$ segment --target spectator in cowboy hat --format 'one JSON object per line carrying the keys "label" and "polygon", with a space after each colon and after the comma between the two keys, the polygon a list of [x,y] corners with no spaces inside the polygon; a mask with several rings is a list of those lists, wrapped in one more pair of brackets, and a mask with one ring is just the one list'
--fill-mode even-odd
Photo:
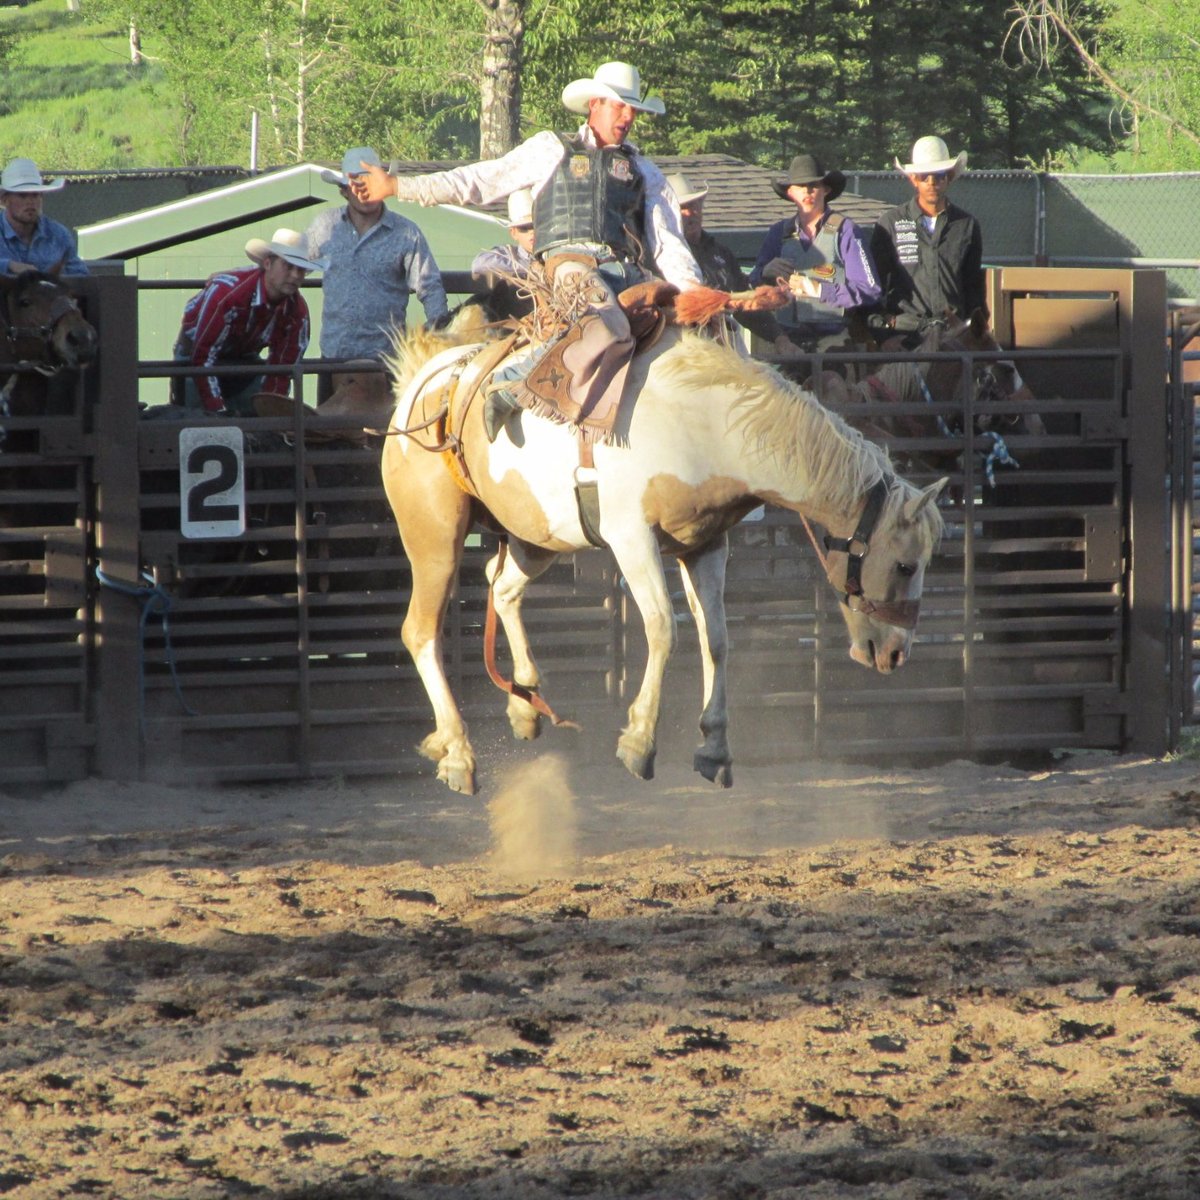
{"label": "spectator in cowboy hat", "polygon": [[910,201],[882,213],[874,228],[871,244],[884,288],[880,312],[872,314],[869,324],[880,341],[898,332],[909,346],[915,345],[929,326],[943,321],[949,309],[964,319],[977,310],[986,311],[981,229],[975,217],[948,201],[947,188],[966,169],[967,153],[951,154],[940,136],[923,136],[914,143],[909,163],[894,159],[896,169],[907,176],[915,194]]}
{"label": "spectator in cowboy hat", "polygon": [[[682,172],[666,175],[667,184],[672,188],[680,207],[684,237],[702,273],[704,282],[708,286],[730,292],[746,291],[751,285],[734,252],[704,229],[703,220],[704,201],[710,189],[705,185],[694,186]],[[736,322],[770,345],[777,355],[794,355],[801,349],[785,333],[771,312],[739,312],[733,317]]]}
{"label": "spectator in cowboy hat", "polygon": [[471,272],[473,277],[485,281],[489,290],[481,301],[491,320],[520,318],[532,311],[532,299],[518,282],[528,275],[532,263],[535,232],[532,193],[524,188],[510,194],[507,203],[508,234],[512,240],[508,245],[496,246],[480,251],[472,262]]}
{"label": "spectator in cowboy hat", "polygon": [[[562,90],[564,107],[587,118],[573,135],[539,132],[500,158],[431,174],[396,177],[371,164],[352,186],[361,199],[395,198],[423,204],[487,204],[527,187],[534,197],[536,254],[553,265],[556,286],[569,285],[594,298],[580,322],[582,336],[547,352],[552,364],[557,349],[564,371],[552,373],[568,381],[570,410],[601,423],[616,410],[635,346],[627,321],[614,293],[656,273],[682,290],[701,284],[701,275],[683,237],[677,203],[660,170],[627,139],[639,113],[664,114],[664,101],[644,93],[638,69],[625,62],[606,62],[590,78],[574,80]],[[533,400],[511,381],[504,381],[484,405],[485,428],[493,440],[510,411]]]}
{"label": "spectator in cowboy hat", "polygon": [[45,193],[58,191],[64,186],[65,180],[45,181],[35,162],[27,158],[19,157],[11,160],[0,173],[0,270],[13,274],[28,271],[86,276],[88,269],[78,255],[76,234],[64,225],[43,215],[43,197]]}
{"label": "spectator in cowboy hat", "polygon": [[346,204],[320,213],[305,231],[309,257],[328,261],[323,278],[320,347],[323,358],[380,361],[391,351],[394,336],[405,331],[409,296],[415,294],[423,306],[427,323],[437,325],[447,315],[447,300],[439,268],[425,236],[414,222],[386,208],[384,202],[359,200],[351,188],[352,180],[363,173],[365,163],[382,167],[377,151],[369,147],[353,147],[344,154],[339,171],[322,170],[321,179],[339,190]]}
{"label": "spectator in cowboy hat", "polygon": [[[289,366],[299,361],[308,345],[310,328],[308,307],[299,289],[309,271],[323,270],[326,264],[309,256],[302,233],[281,227],[268,241],[252,237],[244,249],[254,266],[218,273],[209,278],[204,288],[187,302],[174,352],[175,361],[201,369],[224,365],[259,364],[265,348],[268,366]],[[248,416],[254,414],[253,397],[257,392],[287,396],[291,378],[285,374],[220,376],[198,373],[186,378],[182,389],[173,389],[172,402],[215,416]]]}
{"label": "spectator in cowboy hat", "polygon": [[788,173],[773,180],[775,193],[794,204],[797,212],[769,227],[750,277],[753,284],[780,283],[787,287],[793,297],[791,304],[776,313],[778,321],[793,339],[810,349],[824,349],[847,342],[846,313],[875,304],[882,291],[865,235],[849,217],[831,211],[828,205],[845,191],[846,176],[837,169],[827,170],[815,155],[803,152],[792,159]]}

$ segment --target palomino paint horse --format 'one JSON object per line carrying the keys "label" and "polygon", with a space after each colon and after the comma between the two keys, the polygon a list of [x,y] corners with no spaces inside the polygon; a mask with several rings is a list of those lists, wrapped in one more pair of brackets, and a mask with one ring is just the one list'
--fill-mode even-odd
{"label": "palomino paint horse", "polygon": [[[618,742],[617,756],[636,778],[652,778],[664,668],[674,645],[676,629],[660,552],[678,557],[689,605],[700,631],[704,692],[695,770],[725,787],[732,784],[732,760],[727,735],[725,581],[728,530],[764,500],[800,512],[829,530],[828,578],[842,591],[853,659],[886,675],[909,658],[924,574],[943,522],[935,502],[945,480],[920,490],[893,474],[885,453],[777,372],[696,335],[670,328],[656,347],[633,362],[613,444],[594,446],[600,535],[611,549],[644,620],[648,647],[647,669]],[[487,564],[495,602],[512,653],[514,685],[506,710],[515,736],[527,739],[539,734],[538,673],[519,611],[526,587],[559,556],[588,548],[575,490],[580,452],[572,429],[526,413],[513,414],[492,446],[484,434],[480,403],[449,414],[450,450],[437,451],[447,427],[437,418],[446,383],[457,376],[466,352],[453,348],[433,356],[411,341],[397,349],[399,401],[392,428],[411,432],[387,439],[382,464],[384,482],[413,571],[412,595],[401,633],[433,705],[437,726],[420,747],[449,788],[474,793],[476,758],[442,666],[443,621],[457,578],[464,536],[483,509],[508,533],[508,550]]]}
{"label": "palomino paint horse", "polygon": [[[882,345],[881,350],[895,349],[898,357],[856,383],[849,383],[832,370],[803,382],[824,401],[834,403],[855,427],[895,452],[898,439],[917,440],[922,448],[911,453],[912,460],[934,470],[949,469],[959,457],[962,439],[963,363],[961,358],[933,360],[914,357],[924,353],[947,353],[972,355],[971,381],[975,436],[986,446],[985,469],[991,481],[995,464],[1015,465],[1004,439],[1012,434],[1045,432],[1040,416],[1030,408],[1036,400],[1011,359],[999,358],[1003,350],[992,334],[985,314],[978,311],[966,322],[949,314],[945,327],[932,327],[911,358],[898,346]],[[852,409],[856,401],[905,405],[903,411],[886,415],[876,410],[869,416],[858,417]],[[921,411],[931,405],[940,406],[928,413]]]}

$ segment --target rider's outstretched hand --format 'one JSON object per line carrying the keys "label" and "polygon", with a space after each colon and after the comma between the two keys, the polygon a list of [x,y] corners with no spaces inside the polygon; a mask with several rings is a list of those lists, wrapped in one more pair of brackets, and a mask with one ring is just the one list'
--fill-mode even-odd
{"label": "rider's outstretched hand", "polygon": [[398,195],[397,178],[391,175],[380,165],[362,162],[362,174],[355,174],[350,177],[349,186],[358,200],[365,203],[369,203],[392,198]]}

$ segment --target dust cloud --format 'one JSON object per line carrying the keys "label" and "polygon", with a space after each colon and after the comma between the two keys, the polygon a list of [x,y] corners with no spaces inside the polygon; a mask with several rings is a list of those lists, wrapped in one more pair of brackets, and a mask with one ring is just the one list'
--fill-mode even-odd
{"label": "dust cloud", "polygon": [[557,754],[548,754],[509,770],[502,776],[498,793],[488,804],[491,839],[490,867],[498,873],[514,880],[527,882],[546,877],[561,877],[573,873],[577,859],[577,822],[574,793],[571,788],[565,760]]}

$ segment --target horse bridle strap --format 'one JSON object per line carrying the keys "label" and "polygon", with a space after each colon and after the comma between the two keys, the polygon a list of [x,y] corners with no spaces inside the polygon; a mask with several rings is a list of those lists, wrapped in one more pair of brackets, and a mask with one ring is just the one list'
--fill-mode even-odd
{"label": "horse bridle strap", "polygon": [[78,310],[78,305],[72,297],[60,294],[52,303],[46,322],[40,325],[23,326],[15,323],[6,323],[4,333],[10,344],[14,345],[19,340],[27,339],[45,343],[49,341],[57,324],[70,313]]}
{"label": "horse bridle strap", "polygon": [[[842,592],[841,602],[852,611],[875,618],[884,623],[906,629],[915,629],[919,614],[919,600],[881,601],[872,600],[864,595],[861,577],[863,561],[869,551],[870,540],[885,505],[889,489],[887,479],[882,477],[869,490],[865,504],[854,533],[848,538],[836,537],[827,533],[823,539],[826,552],[845,552],[848,559],[845,583],[839,587],[830,577],[830,582]],[[828,566],[822,555],[822,563],[829,578]]]}
{"label": "horse bridle strap", "polygon": [[869,542],[885,503],[888,489],[886,481],[882,478],[868,492],[865,505],[854,533],[848,538],[841,538],[826,534],[823,540],[826,551],[838,551],[848,554],[848,564],[844,591],[849,595],[862,596],[861,573],[862,562],[869,550]]}

